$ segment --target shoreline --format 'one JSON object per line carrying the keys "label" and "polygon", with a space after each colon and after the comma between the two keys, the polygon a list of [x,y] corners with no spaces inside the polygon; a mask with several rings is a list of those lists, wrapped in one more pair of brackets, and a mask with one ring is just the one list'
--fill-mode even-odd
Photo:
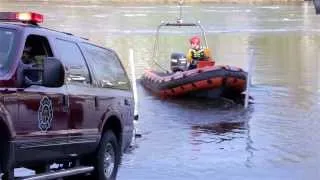
{"label": "shoreline", "polygon": [[[309,1],[312,2],[312,0],[184,0],[184,4],[182,5],[197,4],[204,4],[208,3],[221,4],[285,4],[309,2]],[[177,4],[178,0],[70,0],[72,1],[68,1],[65,3],[115,3],[132,5],[135,4]],[[64,0],[44,0],[46,1],[40,0],[16,0],[15,2],[66,2]],[[11,2],[13,2],[9,0],[5,0],[3,1]]]}
{"label": "shoreline", "polygon": [[[258,3],[264,4],[267,3],[299,3],[307,1],[312,1],[310,0],[185,0],[184,3],[184,5],[199,3],[211,3],[230,4],[242,4],[249,3],[247,4]],[[122,3],[126,3],[130,4],[135,3],[146,3],[163,4],[167,3],[168,4],[177,4],[177,0],[86,0],[89,2],[105,2]]]}

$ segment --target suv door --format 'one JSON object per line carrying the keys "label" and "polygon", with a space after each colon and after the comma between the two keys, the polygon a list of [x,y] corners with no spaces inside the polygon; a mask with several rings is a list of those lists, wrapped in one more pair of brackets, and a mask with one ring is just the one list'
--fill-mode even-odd
{"label": "suv door", "polygon": [[[38,85],[33,85],[29,87],[17,89],[15,95],[18,101],[18,115],[19,123],[15,123],[15,127],[17,134],[16,142],[18,146],[16,156],[16,160],[41,160],[51,158],[57,158],[63,156],[64,152],[62,144],[66,143],[68,139],[67,126],[68,108],[65,100],[66,92],[65,86],[57,88],[49,88]],[[32,58],[30,55],[30,64],[25,64],[22,57],[20,65],[35,65],[33,64],[41,65],[45,59],[45,57],[53,57],[53,55],[49,42],[45,36],[29,35],[26,39],[25,45],[32,47]],[[36,73],[27,75],[24,77],[32,81],[41,83],[41,75]],[[31,152],[38,155],[37,156],[26,154],[24,152]],[[34,77],[30,79],[29,75]],[[33,148],[33,152],[29,150]]]}
{"label": "suv door", "polygon": [[99,137],[97,128],[94,122],[97,121],[96,116],[94,111],[95,105],[95,98],[92,89],[90,74],[85,60],[78,46],[75,42],[60,39],[56,39],[55,44],[65,68],[65,80],[68,93],[68,97],[70,104],[70,116],[68,122],[69,138],[69,142],[73,148],[68,148],[68,153],[84,153],[92,151],[95,147]]}
{"label": "suv door", "polygon": [[[89,65],[92,69],[94,82],[94,90],[96,93],[96,105],[95,112],[103,121],[104,116],[107,111],[116,111],[122,121],[123,129],[123,149],[130,143],[132,135],[133,127],[133,114],[134,104],[133,97],[129,80],[121,63],[118,57],[114,51],[102,48],[86,43],[82,43],[81,48],[87,61]],[[100,125],[96,122],[94,122],[96,126]]]}

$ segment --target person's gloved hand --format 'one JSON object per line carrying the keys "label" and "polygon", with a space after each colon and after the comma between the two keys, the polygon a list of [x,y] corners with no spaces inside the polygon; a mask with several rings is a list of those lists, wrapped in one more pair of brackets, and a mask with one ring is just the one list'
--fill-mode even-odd
{"label": "person's gloved hand", "polygon": [[211,54],[211,50],[209,48],[205,48],[204,51],[204,56],[207,58],[212,58]]}

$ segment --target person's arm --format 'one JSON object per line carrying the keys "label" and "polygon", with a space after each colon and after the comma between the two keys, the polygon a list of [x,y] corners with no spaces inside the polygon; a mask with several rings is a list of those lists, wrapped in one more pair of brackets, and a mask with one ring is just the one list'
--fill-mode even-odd
{"label": "person's arm", "polygon": [[192,62],[192,52],[190,51],[192,51],[190,48],[189,50],[186,57],[187,57],[187,60],[189,64]]}

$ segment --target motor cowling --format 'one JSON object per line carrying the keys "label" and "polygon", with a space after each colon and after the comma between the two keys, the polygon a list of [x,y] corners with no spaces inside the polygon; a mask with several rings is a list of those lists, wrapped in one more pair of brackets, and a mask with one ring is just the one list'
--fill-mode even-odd
{"label": "motor cowling", "polygon": [[172,72],[183,71],[187,70],[187,62],[186,55],[183,53],[176,53],[176,52],[171,54],[171,60],[170,64],[171,70]]}

